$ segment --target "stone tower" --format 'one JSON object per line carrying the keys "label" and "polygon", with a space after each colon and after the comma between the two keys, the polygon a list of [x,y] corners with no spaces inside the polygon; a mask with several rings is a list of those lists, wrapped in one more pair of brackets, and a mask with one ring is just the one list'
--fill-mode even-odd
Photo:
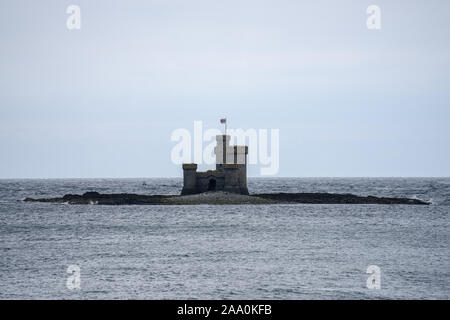
{"label": "stone tower", "polygon": [[223,191],[241,194],[248,194],[246,174],[248,146],[230,146],[230,135],[217,135],[216,140],[217,144],[215,148],[216,162],[216,169],[203,172],[197,172],[197,164],[183,164],[183,174],[184,182],[182,191],[182,195],[200,193],[210,191]]}

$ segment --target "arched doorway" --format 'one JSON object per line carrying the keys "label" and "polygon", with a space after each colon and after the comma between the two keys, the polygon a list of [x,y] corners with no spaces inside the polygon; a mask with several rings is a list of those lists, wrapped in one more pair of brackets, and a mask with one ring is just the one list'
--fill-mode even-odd
{"label": "arched doorway", "polygon": [[208,191],[215,191],[216,189],[216,180],[212,178],[209,181],[208,187]]}

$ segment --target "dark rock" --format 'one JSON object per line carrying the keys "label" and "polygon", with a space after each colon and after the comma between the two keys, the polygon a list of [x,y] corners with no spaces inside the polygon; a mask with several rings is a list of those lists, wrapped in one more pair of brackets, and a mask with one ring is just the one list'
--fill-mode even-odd
{"label": "dark rock", "polygon": [[83,194],[82,197],[84,198],[88,198],[97,197],[101,196],[100,193],[96,192],[87,192]]}
{"label": "dark rock", "polygon": [[[395,204],[418,205],[428,205],[429,203],[416,199],[379,197],[369,196],[366,197],[350,194],[312,193],[266,193],[262,194],[254,194],[250,196],[269,200],[273,203],[287,203],[310,204]],[[157,195],[119,194],[101,194],[97,192],[87,192],[82,195],[67,194],[61,198],[49,198],[39,199],[27,198],[23,201],[30,202],[69,203],[70,204],[88,204],[111,205],[165,205],[176,204],[176,201],[168,201],[169,198],[175,198],[180,196],[174,195]]]}
{"label": "dark rock", "polygon": [[429,203],[417,199],[399,198],[376,197],[372,196],[363,197],[351,194],[342,194],[320,193],[268,193],[264,194],[254,194],[254,196],[272,200],[279,202],[292,203],[315,204],[399,204],[428,205]]}

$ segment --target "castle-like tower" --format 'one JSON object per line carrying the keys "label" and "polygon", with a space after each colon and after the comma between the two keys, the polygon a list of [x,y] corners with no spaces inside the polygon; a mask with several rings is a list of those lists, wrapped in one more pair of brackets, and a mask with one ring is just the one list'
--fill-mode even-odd
{"label": "castle-like tower", "polygon": [[193,163],[189,164],[183,164],[184,183],[181,195],[200,193],[210,191],[224,191],[241,194],[248,194],[246,173],[248,146],[230,146],[230,135],[216,135],[217,146],[215,147],[216,163],[216,170],[209,170],[205,172],[197,172],[197,164]]}

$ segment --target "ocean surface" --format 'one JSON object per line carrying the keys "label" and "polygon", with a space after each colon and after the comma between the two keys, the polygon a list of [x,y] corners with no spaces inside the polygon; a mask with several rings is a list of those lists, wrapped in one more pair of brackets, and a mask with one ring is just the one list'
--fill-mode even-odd
{"label": "ocean surface", "polygon": [[[20,201],[26,197],[53,197],[89,191],[108,193],[179,194],[182,183],[182,179],[128,179],[0,180],[0,299],[450,299],[450,178],[250,178],[248,184],[250,192],[329,192],[381,196],[418,198],[432,202],[430,206],[384,205],[269,205],[213,206],[209,205],[187,206],[112,206],[27,203]],[[377,265],[381,270],[381,289],[367,289],[368,265]],[[71,290],[66,286],[69,265],[77,265],[80,269],[80,289]]]}

